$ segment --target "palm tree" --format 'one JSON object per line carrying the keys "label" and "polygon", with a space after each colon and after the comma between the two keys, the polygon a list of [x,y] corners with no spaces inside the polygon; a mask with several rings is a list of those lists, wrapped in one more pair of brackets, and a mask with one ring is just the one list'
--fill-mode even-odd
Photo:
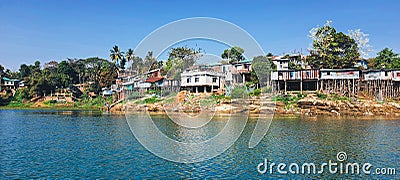
{"label": "palm tree", "polygon": [[[126,61],[127,59],[128,65],[129,63],[129,62],[134,60],[135,59],[133,51],[131,48],[129,48],[126,53],[125,56]],[[132,70],[134,63],[131,63],[131,70]]]}
{"label": "palm tree", "polygon": [[115,45],[110,51],[111,55],[110,53],[110,59],[116,64],[118,64],[119,60],[121,60],[125,57],[123,57],[124,51],[123,53],[117,45]]}

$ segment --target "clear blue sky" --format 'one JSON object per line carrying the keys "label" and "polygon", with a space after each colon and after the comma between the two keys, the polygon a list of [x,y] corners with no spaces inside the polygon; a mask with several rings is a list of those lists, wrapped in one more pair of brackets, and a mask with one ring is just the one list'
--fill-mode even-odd
{"label": "clear blue sky", "polygon": [[144,37],[157,28],[170,22],[189,17],[210,17],[222,19],[233,23],[241,27],[251,34],[259,43],[265,52],[271,52],[276,54],[303,49],[304,54],[311,41],[307,36],[309,30],[317,25],[323,25],[326,20],[332,20],[335,28],[339,31],[346,32],[350,29],[359,29],[370,35],[370,43],[375,52],[369,53],[373,56],[384,47],[392,48],[396,52],[400,52],[400,12],[400,1],[395,0],[379,1],[371,1],[367,0],[359,1],[344,0],[326,1],[301,1],[297,0],[291,1],[286,0],[264,1],[209,1],[205,0],[192,2],[186,1],[111,1],[89,0],[17,0],[13,1],[5,0],[0,0],[0,64],[12,70],[17,70],[22,63],[32,64],[36,59],[44,62],[55,60],[59,61],[68,58],[84,58],[96,56],[108,59],[109,51],[113,45],[117,44],[124,50],[135,47]]}

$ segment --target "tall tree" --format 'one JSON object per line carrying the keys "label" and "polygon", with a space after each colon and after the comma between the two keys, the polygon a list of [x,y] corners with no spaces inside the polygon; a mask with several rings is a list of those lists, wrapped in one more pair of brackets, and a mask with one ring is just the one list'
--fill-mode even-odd
{"label": "tall tree", "polygon": [[229,63],[236,63],[245,59],[243,55],[244,51],[242,48],[235,46],[229,49],[225,49],[223,53],[221,54],[221,58],[226,59],[228,59]]}
{"label": "tall tree", "polygon": [[276,70],[277,67],[276,66],[269,57],[265,56],[257,56],[253,58],[252,65],[252,82],[256,84],[256,83],[261,85],[262,86],[266,85],[269,81],[271,73],[272,70]]}
{"label": "tall tree", "polygon": [[[0,65],[0,78],[3,76],[4,76],[5,73],[4,70],[5,69],[4,66]],[[1,81],[2,80],[0,80],[0,81]]]}
{"label": "tall tree", "polygon": [[186,46],[182,47],[172,48],[169,52],[169,56],[164,68],[164,74],[170,79],[180,80],[180,74],[186,69],[194,65],[201,56],[201,51],[200,47],[199,49],[190,48]]}
{"label": "tall tree", "polygon": [[31,74],[31,70],[30,70],[29,66],[25,65],[27,64],[22,64],[20,67],[19,71],[20,73],[20,78],[23,79],[27,77]]}
{"label": "tall tree", "polygon": [[369,34],[366,34],[364,33],[359,29],[355,30],[349,30],[348,35],[353,39],[354,39],[357,44],[359,53],[362,58],[366,58],[368,55],[368,53],[372,51],[371,47],[369,43],[369,37],[368,39]]}
{"label": "tall tree", "polygon": [[[132,61],[133,61],[135,57],[134,54],[133,50],[130,48],[126,51],[125,58],[127,60],[128,64]],[[132,68],[132,62],[131,64],[131,70]]]}
{"label": "tall tree", "polygon": [[310,32],[310,36],[313,41],[313,48],[310,50],[311,54],[307,62],[317,68],[328,68],[332,69],[341,68],[349,68],[354,66],[356,62],[360,55],[358,51],[358,47],[354,39],[347,35],[341,32],[337,32],[336,29],[331,26],[331,22],[329,20],[323,27],[317,28],[313,28]]}
{"label": "tall tree", "polygon": [[155,57],[153,56],[153,52],[151,51],[149,51],[146,56],[144,60],[144,67],[148,69],[144,69],[145,71],[149,71],[153,70],[157,68],[157,61]]}
{"label": "tall tree", "polygon": [[120,48],[116,45],[110,50],[110,58],[115,64],[119,64],[119,61],[123,59],[124,58],[123,54],[124,56],[124,52],[122,52]]}
{"label": "tall tree", "polygon": [[376,54],[378,55],[377,57],[372,59],[372,64],[373,68],[378,69],[386,68],[387,69],[396,69],[400,68],[400,59],[399,55],[392,51],[394,50],[387,48],[385,48]]}

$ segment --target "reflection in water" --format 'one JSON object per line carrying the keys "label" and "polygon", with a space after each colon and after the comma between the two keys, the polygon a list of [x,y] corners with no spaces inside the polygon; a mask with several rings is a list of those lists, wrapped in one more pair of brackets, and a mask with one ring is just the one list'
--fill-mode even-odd
{"label": "reflection in water", "polygon": [[[186,131],[184,137],[192,140],[188,141],[179,141],[168,137],[169,132],[179,132],[177,128],[167,131],[163,132],[158,129],[150,115],[146,113],[140,113],[136,114],[131,114],[127,115],[127,121],[132,132],[136,138],[144,147],[157,156],[174,162],[187,163],[200,162],[214,157],[222,153],[230,147],[240,136],[247,122],[247,116],[243,113],[233,114],[233,116],[228,117],[225,125],[215,136],[211,137],[204,141],[193,141],[193,137],[199,138],[197,131],[204,130],[208,126],[203,126],[197,129],[189,128],[184,131]],[[184,149],[181,152],[180,149]],[[185,151],[186,148],[189,151]]]}
{"label": "reflection in water", "polygon": [[[336,159],[336,154],[340,151],[346,152],[348,156],[348,162],[371,163],[379,167],[393,167],[400,168],[400,121],[394,120],[361,120],[353,118],[327,118],[307,119],[276,117],[273,122],[267,134],[260,143],[253,149],[248,149],[248,143],[256,122],[253,118],[249,120],[241,136],[227,151],[212,159],[201,162],[189,164],[176,163],[165,160],[154,155],[145,149],[132,134],[124,116],[97,115],[82,113],[65,114],[61,113],[41,113],[41,111],[9,110],[0,110],[0,179],[53,178],[103,178],[110,179],[123,178],[149,179],[156,177],[161,179],[172,178],[203,178],[257,179],[272,178],[296,179],[311,178],[329,179],[336,178],[364,178],[399,179],[399,175],[393,176],[360,176],[321,174],[323,175],[286,175],[274,174],[262,175],[257,172],[256,166],[266,158],[276,163],[282,162],[287,163],[293,162],[300,163],[311,162],[320,163]],[[227,123],[227,118],[220,118],[214,119],[202,129],[195,131],[183,128],[170,121],[164,116],[160,115],[153,119],[158,128],[169,137],[181,141],[195,142],[209,139],[219,133]],[[202,154],[208,151],[204,149],[190,149],[186,147],[178,151],[188,151]],[[159,144],[157,148],[168,148],[163,144]],[[143,123],[144,119],[137,119],[138,124]]]}

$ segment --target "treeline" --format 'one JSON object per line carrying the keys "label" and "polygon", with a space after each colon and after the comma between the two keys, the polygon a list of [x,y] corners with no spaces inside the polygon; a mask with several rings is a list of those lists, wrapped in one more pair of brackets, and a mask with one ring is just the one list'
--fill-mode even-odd
{"label": "treeline", "polygon": [[68,59],[60,62],[54,61],[47,62],[41,67],[40,61],[37,61],[31,65],[22,64],[17,72],[4,71],[4,68],[0,69],[3,77],[14,78],[24,81],[25,87],[23,90],[27,97],[25,98],[30,98],[38,96],[42,96],[63,88],[71,88],[72,90],[74,84],[85,84],[87,85],[86,89],[95,93],[99,93],[103,87],[110,87],[115,81],[118,76],[118,69],[115,64],[107,60],[96,57],[83,59]]}

